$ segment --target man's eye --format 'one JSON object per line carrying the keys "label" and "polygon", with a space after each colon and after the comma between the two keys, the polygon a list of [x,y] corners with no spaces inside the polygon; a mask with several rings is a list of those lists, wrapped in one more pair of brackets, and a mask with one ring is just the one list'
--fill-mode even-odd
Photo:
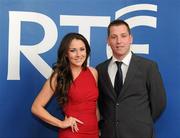
{"label": "man's eye", "polygon": [[115,36],[111,36],[112,39],[115,39],[117,37]]}
{"label": "man's eye", "polygon": [[120,37],[127,37],[127,35],[123,35]]}

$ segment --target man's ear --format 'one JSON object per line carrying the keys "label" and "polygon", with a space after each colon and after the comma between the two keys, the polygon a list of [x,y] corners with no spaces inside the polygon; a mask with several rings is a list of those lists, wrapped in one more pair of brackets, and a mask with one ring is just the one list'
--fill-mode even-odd
{"label": "man's ear", "polygon": [[134,36],[130,35],[131,41],[131,45],[133,42],[133,37]]}
{"label": "man's ear", "polygon": [[110,47],[109,42],[108,36],[106,40],[106,41],[108,45],[108,47],[109,45]]}

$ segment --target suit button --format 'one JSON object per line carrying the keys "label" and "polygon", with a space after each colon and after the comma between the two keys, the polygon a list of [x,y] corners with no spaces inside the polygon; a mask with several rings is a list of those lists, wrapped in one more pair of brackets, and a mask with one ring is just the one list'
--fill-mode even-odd
{"label": "suit button", "polygon": [[116,106],[119,106],[119,103],[116,103]]}
{"label": "suit button", "polygon": [[119,124],[119,121],[116,121],[116,126],[120,125]]}

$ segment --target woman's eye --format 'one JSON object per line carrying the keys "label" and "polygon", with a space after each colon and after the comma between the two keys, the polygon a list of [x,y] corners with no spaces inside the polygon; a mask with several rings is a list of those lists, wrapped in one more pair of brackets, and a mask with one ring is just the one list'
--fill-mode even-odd
{"label": "woman's eye", "polygon": [[82,51],[83,51],[86,49],[84,48],[79,49]]}
{"label": "woman's eye", "polygon": [[68,50],[71,52],[75,52],[75,49],[70,49],[72,50]]}

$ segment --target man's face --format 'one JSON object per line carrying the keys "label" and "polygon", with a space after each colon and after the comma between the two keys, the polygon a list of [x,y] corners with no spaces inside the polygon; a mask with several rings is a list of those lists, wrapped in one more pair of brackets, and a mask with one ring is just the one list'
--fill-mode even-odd
{"label": "man's face", "polygon": [[133,39],[131,35],[130,35],[126,26],[124,25],[119,25],[115,26],[111,26],[110,28],[110,32],[107,42],[108,40],[108,45],[111,47],[113,54],[116,58],[121,60],[126,56],[130,49],[130,45],[131,45]]}

